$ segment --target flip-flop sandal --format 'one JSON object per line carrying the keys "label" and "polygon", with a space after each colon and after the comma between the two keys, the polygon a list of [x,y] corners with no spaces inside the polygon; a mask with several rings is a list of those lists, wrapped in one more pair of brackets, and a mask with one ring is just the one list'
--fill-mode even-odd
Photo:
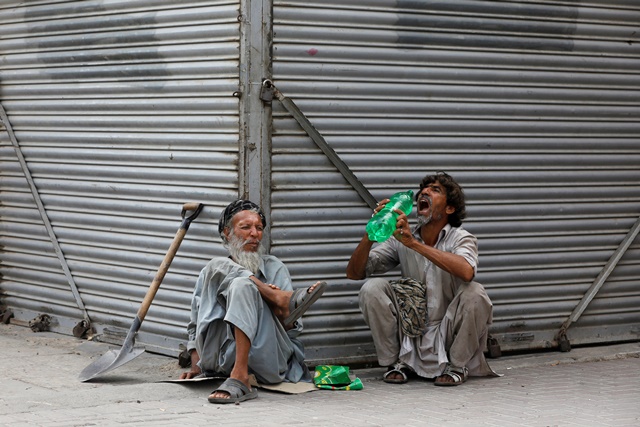
{"label": "flip-flop sandal", "polygon": [[[209,403],[226,404],[239,403],[248,400],[255,399],[258,395],[257,390],[253,387],[250,389],[243,383],[237,379],[227,378],[217,389],[212,392],[208,399]],[[218,391],[229,393],[229,398],[214,398],[210,396],[214,394]]]}
{"label": "flip-flop sandal", "polygon": [[[442,374],[436,380],[434,384],[437,386],[455,386],[460,385],[467,381],[468,377],[468,369],[465,367],[460,368],[454,367],[448,364]],[[445,375],[451,378],[454,382],[439,382],[438,379],[439,378]]]}
{"label": "flip-flop sandal", "polygon": [[[383,381],[387,383],[398,384],[403,384],[407,382],[410,375],[414,374],[409,367],[405,364],[401,362],[397,362],[397,363],[390,367],[388,371],[383,374]],[[400,374],[403,378],[388,378],[392,374]]]}
{"label": "flip-flop sandal", "polygon": [[289,305],[290,314],[284,321],[284,325],[290,325],[300,318],[306,311],[323,293],[327,285],[326,282],[319,282],[310,294],[308,291],[309,288],[295,290],[291,297]]}

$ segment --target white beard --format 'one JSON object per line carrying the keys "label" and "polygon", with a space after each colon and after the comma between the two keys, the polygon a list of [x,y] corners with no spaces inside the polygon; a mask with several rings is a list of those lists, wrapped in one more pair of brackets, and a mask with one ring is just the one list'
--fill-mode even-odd
{"label": "white beard", "polygon": [[262,257],[265,251],[263,246],[260,242],[257,252],[253,252],[244,250],[244,240],[237,236],[231,231],[229,236],[228,247],[231,257],[236,263],[246,268],[254,274],[258,273]]}
{"label": "white beard", "polygon": [[432,218],[432,213],[430,212],[428,216],[424,216],[419,214],[416,215],[417,219],[417,223],[418,227],[419,228],[431,222]]}

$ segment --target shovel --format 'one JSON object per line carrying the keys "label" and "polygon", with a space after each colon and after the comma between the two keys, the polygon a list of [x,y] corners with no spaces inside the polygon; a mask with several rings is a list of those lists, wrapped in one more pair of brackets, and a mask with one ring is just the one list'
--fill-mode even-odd
{"label": "shovel", "polygon": [[[79,380],[83,382],[89,380],[113,370],[130,361],[144,352],[145,348],[140,348],[134,349],[135,339],[136,334],[140,327],[167,271],[191,223],[199,214],[204,206],[202,203],[186,203],[183,207],[181,215],[183,220],[166,255],[149,288],[119,352],[115,350],[110,350],[98,359],[85,368],[79,375]],[[185,214],[189,211],[193,211],[188,215]]]}

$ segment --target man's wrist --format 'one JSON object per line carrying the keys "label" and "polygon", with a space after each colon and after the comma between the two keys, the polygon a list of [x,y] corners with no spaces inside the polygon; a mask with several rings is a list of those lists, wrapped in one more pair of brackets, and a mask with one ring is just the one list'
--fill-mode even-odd
{"label": "man's wrist", "polygon": [[405,245],[406,247],[415,251],[418,252],[418,250],[422,245],[422,243],[412,236],[407,244]]}

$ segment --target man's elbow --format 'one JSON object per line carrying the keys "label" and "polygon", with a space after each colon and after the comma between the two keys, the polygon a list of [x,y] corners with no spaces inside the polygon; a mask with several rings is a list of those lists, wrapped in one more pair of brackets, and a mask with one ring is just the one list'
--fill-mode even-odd
{"label": "man's elbow", "polygon": [[365,278],[367,276],[363,273],[365,272],[360,272],[356,271],[353,269],[348,267],[346,271],[346,275],[348,279],[353,280],[361,280]]}
{"label": "man's elbow", "polygon": [[475,277],[475,273],[473,267],[465,272],[461,278],[466,282],[471,282]]}
{"label": "man's elbow", "polygon": [[364,279],[364,276],[355,275],[351,273],[347,272],[346,276],[347,276],[348,279],[353,280],[359,280]]}
{"label": "man's elbow", "polygon": [[460,266],[463,268],[459,269],[457,274],[459,278],[466,282],[472,282],[475,277],[475,269],[473,265],[466,260],[465,261],[464,266]]}

